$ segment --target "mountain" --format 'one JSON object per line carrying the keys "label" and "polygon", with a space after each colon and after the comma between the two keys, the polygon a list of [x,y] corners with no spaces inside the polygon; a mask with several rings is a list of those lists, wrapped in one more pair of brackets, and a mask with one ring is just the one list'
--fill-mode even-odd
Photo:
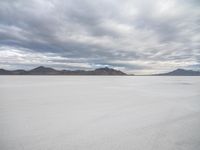
{"label": "mountain", "polygon": [[0,75],[6,75],[11,74],[11,71],[6,70],[4,69],[0,69]]}
{"label": "mountain", "polygon": [[200,71],[187,70],[181,69],[176,69],[176,70],[166,73],[160,74],[156,74],[159,76],[200,76]]}
{"label": "mountain", "polygon": [[26,74],[26,71],[24,70],[13,70],[11,71],[3,69],[0,69],[0,75],[22,75]]}
{"label": "mountain", "polygon": [[34,75],[59,75],[60,73],[61,72],[52,68],[40,66],[38,67],[33,69],[29,71],[27,71],[27,74]]}
{"label": "mountain", "polygon": [[110,68],[106,67],[104,68],[100,68],[93,71],[94,75],[126,75],[124,72]]}
{"label": "mountain", "polygon": [[79,70],[71,71],[73,70],[56,70],[52,68],[41,66],[38,67],[31,70],[26,71],[24,70],[10,70],[0,69],[0,75],[127,75],[127,74],[119,70],[117,70],[110,68],[107,67],[103,68],[99,68],[91,71]]}

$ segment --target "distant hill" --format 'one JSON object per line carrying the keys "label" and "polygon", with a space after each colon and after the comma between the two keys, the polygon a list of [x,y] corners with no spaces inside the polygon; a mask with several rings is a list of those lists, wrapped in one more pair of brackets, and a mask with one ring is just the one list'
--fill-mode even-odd
{"label": "distant hill", "polygon": [[[106,67],[88,71],[86,70],[58,70],[48,67],[40,66],[30,70],[21,70],[23,69],[15,70],[10,70],[0,69],[0,75],[109,75],[118,76],[129,75],[121,71]],[[200,76],[200,71],[187,70],[183,69],[177,69],[175,70],[167,73],[157,74],[153,74],[153,76]],[[132,73],[131,75],[133,75]]]}
{"label": "distant hill", "polygon": [[106,74],[113,75],[127,75],[127,74],[121,71],[106,67],[104,68],[99,68],[93,71],[93,74],[96,75],[108,75]]}
{"label": "distant hill", "polygon": [[160,74],[156,74],[159,76],[200,76],[200,71],[187,70],[181,69],[176,69],[176,70],[166,73]]}
{"label": "distant hill", "polygon": [[127,74],[119,70],[117,70],[110,68],[107,67],[103,68],[99,68],[91,71],[79,70],[73,70],[75,71],[69,70],[57,70],[52,68],[41,66],[38,67],[31,70],[25,71],[27,70],[10,70],[0,69],[0,75],[127,75]]}
{"label": "distant hill", "polygon": [[57,75],[61,74],[61,72],[52,68],[40,66],[40,67],[35,68],[29,71],[27,71],[27,74],[34,75]]}

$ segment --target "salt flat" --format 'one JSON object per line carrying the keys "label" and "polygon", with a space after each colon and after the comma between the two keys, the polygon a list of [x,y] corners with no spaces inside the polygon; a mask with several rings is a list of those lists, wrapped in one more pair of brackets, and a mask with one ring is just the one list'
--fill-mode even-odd
{"label": "salt flat", "polygon": [[200,148],[200,77],[142,77],[120,76],[116,77],[108,76],[0,76],[0,149],[3,150],[196,150]]}

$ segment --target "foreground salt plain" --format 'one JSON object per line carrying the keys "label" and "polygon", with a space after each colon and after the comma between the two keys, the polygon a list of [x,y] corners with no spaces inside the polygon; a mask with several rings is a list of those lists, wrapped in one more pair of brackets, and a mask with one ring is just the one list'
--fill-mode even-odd
{"label": "foreground salt plain", "polygon": [[200,77],[131,77],[93,76],[0,76],[0,149],[3,150],[195,150],[200,149]]}

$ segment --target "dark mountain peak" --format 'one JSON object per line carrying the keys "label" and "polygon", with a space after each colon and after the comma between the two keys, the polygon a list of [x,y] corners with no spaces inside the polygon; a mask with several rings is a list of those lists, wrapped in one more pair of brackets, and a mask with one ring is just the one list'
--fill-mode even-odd
{"label": "dark mountain peak", "polygon": [[187,70],[178,68],[178,69],[171,71],[174,72],[184,72],[189,70]]}
{"label": "dark mountain peak", "polygon": [[94,74],[103,75],[126,75],[124,72],[117,70],[107,67],[103,67],[105,68],[99,68],[94,70]]}
{"label": "dark mountain peak", "polygon": [[0,67],[0,71],[6,71],[8,70],[2,69]]}
{"label": "dark mountain peak", "polygon": [[178,69],[172,71],[167,73],[159,74],[160,75],[164,75],[165,76],[169,75],[174,76],[200,76],[200,72],[199,71],[187,70],[178,68]]}
{"label": "dark mountain peak", "polygon": [[38,71],[51,70],[55,70],[55,69],[48,67],[40,66],[38,67],[37,67],[31,70],[32,71]]}
{"label": "dark mountain peak", "polygon": [[49,67],[48,67],[41,66],[37,67],[29,71],[28,70],[28,74],[39,75],[54,75],[59,74],[59,71],[58,71],[54,69]]}
{"label": "dark mountain peak", "polygon": [[97,71],[104,71],[102,70],[108,71],[115,70],[113,69],[108,67],[104,67],[102,68],[98,68],[94,70]]}
{"label": "dark mountain peak", "polygon": [[25,75],[26,73],[26,71],[24,70],[15,70],[9,71],[11,70],[0,69],[0,75]]}
{"label": "dark mountain peak", "polygon": [[49,67],[39,66],[33,69],[44,69]]}
{"label": "dark mountain peak", "polygon": [[179,69],[173,70],[176,71],[185,71],[185,69],[177,68]]}
{"label": "dark mountain peak", "polygon": [[0,69],[0,74],[2,75],[6,75],[12,73],[9,71],[4,69]]}

